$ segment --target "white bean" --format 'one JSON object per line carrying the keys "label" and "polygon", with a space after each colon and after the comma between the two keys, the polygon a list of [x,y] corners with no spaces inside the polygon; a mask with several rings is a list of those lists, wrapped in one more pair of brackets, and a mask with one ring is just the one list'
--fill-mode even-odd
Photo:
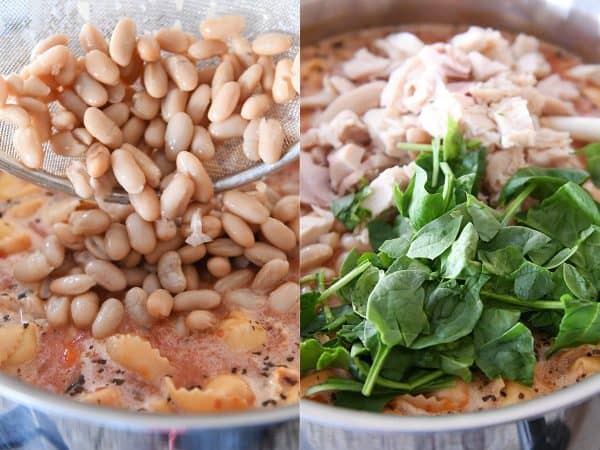
{"label": "white bean", "polygon": [[208,111],[208,119],[212,122],[221,122],[228,118],[234,112],[240,97],[240,85],[234,81],[229,81],[231,82],[224,83],[216,95]]}
{"label": "white bean", "polygon": [[85,265],[85,273],[91,276],[98,285],[109,291],[119,291],[124,290],[127,285],[127,281],[122,271],[116,266],[108,261],[98,260],[92,260]]}
{"label": "white bean", "polygon": [[177,155],[176,164],[179,172],[188,176],[192,181],[194,185],[193,190],[193,195],[195,199],[201,202],[207,202],[214,196],[214,186],[210,177],[199,159],[191,153],[186,151],[182,151]]}
{"label": "white bean", "polygon": [[175,83],[180,90],[188,92],[196,89],[198,82],[198,75],[194,65],[187,57],[180,55],[175,55],[166,59],[165,63],[165,67],[169,76]]}
{"label": "white bean", "polygon": [[65,326],[69,323],[70,301],[68,297],[62,296],[51,296],[46,303],[46,317],[50,326],[56,328]]}
{"label": "white bean", "polygon": [[110,259],[116,261],[121,260],[127,256],[131,249],[126,227],[120,223],[112,223],[106,232],[104,238],[104,244],[105,250]]}
{"label": "white bean", "polygon": [[103,84],[112,85],[117,85],[120,79],[120,74],[118,66],[110,59],[106,53],[96,49],[94,49],[86,54],[85,59],[85,66],[88,73],[95,79]]}
{"label": "white bean", "polygon": [[50,290],[54,293],[60,295],[78,295],[88,291],[96,284],[95,280],[90,276],[86,274],[75,274],[73,275],[69,275],[55,279],[50,284]]}
{"label": "white bean", "polygon": [[109,53],[112,59],[119,65],[123,67],[128,66],[131,62],[136,45],[136,25],[134,21],[127,17],[123,17],[116,25],[110,40],[109,49]]}
{"label": "white bean", "polygon": [[229,139],[242,137],[248,122],[238,114],[233,114],[227,119],[218,123],[211,123],[208,128],[211,137],[215,140],[221,141]]}
{"label": "white bean", "polygon": [[116,298],[109,298],[103,302],[92,325],[92,336],[97,339],[103,339],[115,333],[119,327],[124,318],[124,308],[122,303]]}
{"label": "white bean", "polygon": [[155,323],[155,319],[148,313],[146,305],[147,305],[148,294],[145,290],[138,287],[133,287],[127,291],[124,300],[124,305],[128,315],[135,324],[142,327],[149,328]]}
{"label": "white bean", "polygon": [[168,121],[165,133],[165,152],[168,158],[174,160],[179,152],[188,150],[192,142],[194,131],[194,125],[190,116],[183,112],[177,112]]}
{"label": "white bean", "polygon": [[223,199],[224,204],[227,209],[248,222],[254,224],[261,224],[268,220],[269,214],[268,209],[254,197],[246,193],[239,191],[229,191],[224,194]]}
{"label": "white bean", "polygon": [[[254,161],[259,161],[260,159],[258,152],[259,135],[258,133],[261,120],[257,118],[250,121],[246,127],[243,134],[243,142],[242,149],[244,154],[249,160]],[[251,99],[247,100],[250,101]]]}
{"label": "white bean", "polygon": [[13,145],[18,154],[21,161],[26,167],[33,169],[39,169],[42,167],[43,163],[44,154],[40,138],[36,130],[32,127],[25,128],[20,128],[16,129],[13,135]]}
{"label": "white bean", "polygon": [[54,268],[43,253],[38,250],[23,257],[14,263],[13,268],[13,275],[19,282],[28,283],[40,281],[51,273]]}
{"label": "white bean", "polygon": [[84,125],[90,133],[93,136],[109,148],[115,148],[121,145],[123,138],[123,134],[119,128],[103,111],[95,107],[86,108],[83,118]]}
{"label": "white bean", "polygon": [[267,119],[263,118],[259,125],[258,138],[258,153],[260,158],[267,164],[272,164],[278,161],[281,157],[283,150],[284,137],[283,130],[279,121],[275,119]]}
{"label": "white bean", "polygon": [[143,79],[145,88],[149,95],[155,98],[162,98],[167,94],[168,88],[168,77],[165,69],[160,61],[152,62],[145,65],[143,73]]}
{"label": "white bean", "polygon": [[300,293],[300,286],[294,282],[288,282],[283,284],[269,294],[268,300],[270,308],[278,312],[282,313],[294,310],[299,303]]}
{"label": "white bean", "polygon": [[144,188],[146,181],[144,173],[139,166],[131,153],[121,149],[116,149],[111,155],[111,163],[115,177],[118,183],[129,193],[137,194],[141,193]]}
{"label": "white bean", "polygon": [[174,251],[169,251],[162,255],[158,261],[157,274],[162,287],[172,293],[176,294],[184,291],[186,287],[186,279],[182,269],[182,262],[178,253]]}
{"label": "white bean", "polygon": [[176,312],[188,311],[202,309],[213,309],[220,305],[221,301],[221,295],[217,292],[207,289],[203,289],[199,290],[190,290],[177,294],[174,299],[173,311]]}
{"label": "white bean", "polygon": [[200,25],[200,33],[204,39],[216,39],[225,40],[237,36],[243,32],[245,27],[245,19],[241,16],[226,16],[222,16],[214,17],[205,19]]}
{"label": "white bean", "polygon": [[170,219],[174,219],[182,214],[189,203],[195,188],[194,183],[187,175],[177,172],[173,177],[163,192],[160,198],[160,206],[163,217]]}
{"label": "white bean", "polygon": [[174,301],[173,297],[170,292],[164,289],[158,289],[153,292],[149,295],[147,299],[146,306],[148,313],[153,317],[159,319],[165,318],[169,317],[173,308]]}
{"label": "white bean", "polygon": [[136,251],[142,254],[147,254],[153,251],[156,246],[156,239],[153,227],[151,223],[144,220],[136,213],[132,213],[127,218],[125,223],[131,248]]}
{"label": "white bean", "polygon": [[253,52],[259,55],[272,56],[277,55],[284,52],[290,48],[292,44],[292,37],[282,33],[271,32],[262,34],[256,37],[252,43]]}
{"label": "white bean", "polygon": [[72,299],[70,306],[71,316],[73,323],[77,328],[86,329],[91,326],[95,319],[99,309],[99,298],[97,294],[92,291],[76,296]]}

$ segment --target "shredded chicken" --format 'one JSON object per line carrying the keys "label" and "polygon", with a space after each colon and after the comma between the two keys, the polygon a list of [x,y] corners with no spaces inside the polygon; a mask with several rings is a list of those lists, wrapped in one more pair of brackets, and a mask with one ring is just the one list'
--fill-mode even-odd
{"label": "shredded chicken", "polygon": [[394,205],[393,190],[394,185],[398,185],[402,188],[406,187],[414,171],[414,163],[403,166],[397,166],[386,169],[372,181],[369,185],[371,193],[362,203],[363,207],[368,208],[375,217],[381,214],[381,213]]}
{"label": "shredded chicken", "polygon": [[212,241],[212,238],[207,234],[203,232],[201,210],[197,209],[191,216],[190,227],[191,234],[187,237],[185,242],[189,245],[195,247],[208,242]]}
{"label": "shredded chicken", "polygon": [[[318,166],[311,178],[309,190],[315,202],[303,200],[305,204],[327,205],[331,199],[357,189],[360,182],[366,178],[376,187],[385,180],[395,180],[386,169],[407,164],[415,156],[398,147],[401,142],[430,143],[432,136],[443,136],[447,130],[448,116],[456,119],[465,138],[479,141],[486,146],[490,155],[486,195],[495,200],[502,185],[514,171],[527,164],[546,166],[557,164],[579,167],[580,162],[572,157],[573,143],[568,133],[540,125],[546,116],[573,116],[584,92],[600,82],[600,65],[579,65],[564,68],[562,72],[552,72],[552,66],[536,37],[520,34],[511,39],[493,28],[471,27],[446,41],[427,44],[419,36],[405,31],[381,35],[369,42],[365,40],[346,53],[338,68],[323,78],[322,91],[309,98],[309,104],[315,105],[317,96],[328,99],[321,112],[313,114],[313,122],[302,138],[302,149],[328,153],[317,163],[315,158],[309,163]],[[375,194],[366,201],[375,216],[389,203],[386,194],[382,200],[374,200]]]}

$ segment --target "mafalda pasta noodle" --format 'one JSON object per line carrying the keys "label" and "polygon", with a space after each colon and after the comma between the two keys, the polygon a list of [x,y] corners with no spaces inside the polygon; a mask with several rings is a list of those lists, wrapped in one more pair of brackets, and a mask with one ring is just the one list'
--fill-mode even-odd
{"label": "mafalda pasta noodle", "polygon": [[[38,43],[23,71],[0,77],[0,118],[15,125],[14,145],[24,166],[41,169],[46,141],[54,153],[75,158],[65,173],[80,199],[45,191],[0,173],[0,279],[0,369],[37,386],[89,403],[158,412],[221,412],[296,403],[299,377],[281,377],[281,370],[297,372],[297,308],[300,290],[297,282],[298,176],[296,167],[234,191],[216,195],[204,164],[214,157],[218,142],[243,135],[250,118],[265,125],[252,136],[253,160],[274,163],[282,156],[284,135],[279,121],[267,118],[272,102],[285,103],[297,95],[291,86],[291,60],[286,56],[294,38],[278,32],[256,37],[255,46],[244,37],[244,17],[230,16],[209,18],[199,24],[200,36],[172,27],[141,35],[130,18],[121,18],[108,38],[89,23],[83,26],[78,40],[84,56],[78,57],[67,36],[58,33]],[[110,204],[103,199],[119,186],[129,195],[129,205]],[[286,215],[277,214],[279,202],[286,202]]]}
{"label": "mafalda pasta noodle", "polygon": [[[483,27],[420,26],[372,29],[335,36],[301,50],[302,120],[300,255],[302,276],[302,395],[310,399],[355,408],[410,415],[441,414],[476,411],[518,403],[568,386],[600,371],[597,279],[592,258],[598,224],[596,160],[597,143],[576,151],[598,137],[594,126],[600,107],[597,84],[598,65],[581,63],[577,57],[524,34],[514,36]],[[582,203],[556,200],[566,191],[573,189]],[[515,236],[524,232],[542,240],[515,243]],[[583,209],[590,215],[583,221],[573,220]],[[572,273],[581,284],[579,289],[569,280]]]}

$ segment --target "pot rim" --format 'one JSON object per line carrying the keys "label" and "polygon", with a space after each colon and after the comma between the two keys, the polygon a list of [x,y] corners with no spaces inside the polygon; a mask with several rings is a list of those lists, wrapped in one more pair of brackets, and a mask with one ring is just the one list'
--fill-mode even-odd
{"label": "pot rim", "polygon": [[350,430],[423,433],[455,431],[460,431],[498,425],[519,420],[535,418],[556,410],[572,406],[590,399],[594,396],[600,394],[600,373],[579,383],[540,397],[527,401],[503,407],[481,411],[468,413],[428,416],[408,416],[358,411],[320,403],[312,400],[302,399],[301,406],[301,420],[311,423]]}
{"label": "pot rim", "polygon": [[125,429],[132,431],[173,431],[190,429],[199,430],[250,427],[255,427],[280,423],[297,419],[299,415],[299,409],[297,404],[266,409],[252,409],[241,412],[217,414],[180,414],[146,413],[84,403],[36,387],[4,374],[0,374],[0,396],[21,405],[25,405],[32,408],[55,416],[97,424],[106,427]]}

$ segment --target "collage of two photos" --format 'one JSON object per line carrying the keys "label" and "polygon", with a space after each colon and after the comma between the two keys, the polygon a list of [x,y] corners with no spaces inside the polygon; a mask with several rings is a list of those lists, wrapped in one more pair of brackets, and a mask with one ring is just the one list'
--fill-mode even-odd
{"label": "collage of two photos", "polygon": [[0,8],[0,449],[346,450],[599,450],[596,421],[600,408],[600,258],[600,5],[587,1],[357,0],[103,1],[5,0]]}

